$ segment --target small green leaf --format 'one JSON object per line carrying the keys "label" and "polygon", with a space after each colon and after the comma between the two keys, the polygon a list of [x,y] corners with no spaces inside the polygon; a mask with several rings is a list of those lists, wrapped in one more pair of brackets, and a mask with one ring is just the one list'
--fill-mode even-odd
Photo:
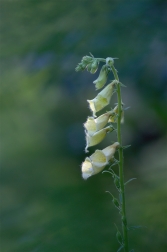
{"label": "small green leaf", "polygon": [[[114,158],[113,161],[114,159],[114,163],[112,164],[111,165],[109,168],[110,170],[110,167],[111,167],[118,164],[119,162],[120,161]],[[111,170],[112,170],[112,169],[111,168]]]}
{"label": "small green leaf", "polygon": [[106,170],[102,171],[102,174],[105,173],[111,173],[109,174],[113,175],[112,172],[108,171],[109,170]]}
{"label": "small green leaf", "polygon": [[130,107],[125,107],[127,108],[123,108],[124,111],[128,110]]}
{"label": "small green leaf", "polygon": [[125,145],[127,146],[122,146],[122,149],[126,149],[132,146],[130,145]]}
{"label": "small green leaf", "polygon": [[117,230],[116,237],[119,243],[123,246],[123,241],[122,236],[119,230],[118,229],[117,225],[115,224],[114,224]]}
{"label": "small green leaf", "polygon": [[120,188],[120,181],[118,177],[116,175],[114,178],[114,183],[117,189],[119,190]]}
{"label": "small green leaf", "polygon": [[107,191],[104,192],[109,193],[112,197],[113,199],[114,197],[111,192]]}
{"label": "small green leaf", "polygon": [[88,53],[94,58],[93,54],[90,52]]}
{"label": "small green leaf", "polygon": [[107,191],[105,192],[108,193],[112,196],[112,201],[116,208],[118,208],[120,211],[120,205],[118,200],[113,196],[111,192]]}
{"label": "small green leaf", "polygon": [[131,230],[135,230],[141,228],[145,228],[145,226],[141,226],[140,225],[136,226],[132,226],[128,227],[129,232]]}
{"label": "small green leaf", "polygon": [[130,182],[136,179],[137,178],[133,178],[129,179],[126,183],[123,184],[126,185]]}
{"label": "small green leaf", "polygon": [[109,169],[110,171],[110,168],[118,164],[120,162],[118,161],[119,162],[114,162],[114,163],[110,165]]}
{"label": "small green leaf", "polygon": [[119,252],[124,248],[124,245],[120,245],[122,246],[116,251]]}
{"label": "small green leaf", "polygon": [[112,199],[114,205],[115,205],[116,208],[120,209],[120,205],[118,200],[117,199],[113,197],[113,201]]}
{"label": "small green leaf", "polygon": [[121,233],[118,231],[117,230],[116,237],[117,239],[120,244],[122,245],[123,240],[122,237]]}
{"label": "small green leaf", "polygon": [[119,82],[120,86],[122,87],[126,87],[123,83]]}
{"label": "small green leaf", "polygon": [[[112,175],[114,178],[114,171],[110,168],[109,169],[109,171]],[[109,166],[111,167],[113,165]]]}

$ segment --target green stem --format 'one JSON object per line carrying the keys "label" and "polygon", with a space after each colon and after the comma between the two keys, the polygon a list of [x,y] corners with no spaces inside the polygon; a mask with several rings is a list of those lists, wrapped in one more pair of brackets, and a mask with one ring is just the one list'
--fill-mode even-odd
{"label": "green stem", "polygon": [[[125,195],[124,182],[123,163],[123,150],[122,145],[121,126],[121,121],[122,107],[121,90],[120,83],[118,83],[117,86],[117,92],[118,106],[118,110],[117,129],[117,137],[119,144],[120,142],[119,155],[119,168],[120,186],[120,192],[122,200],[122,202],[120,202],[122,219],[122,226],[124,245],[124,250],[125,252],[129,252],[128,238],[127,221],[126,214]],[[119,82],[119,78],[116,69],[113,67],[115,66],[111,66],[115,79]]]}
{"label": "green stem", "polygon": [[102,58],[97,58],[95,59],[102,62],[106,62],[106,59]]}

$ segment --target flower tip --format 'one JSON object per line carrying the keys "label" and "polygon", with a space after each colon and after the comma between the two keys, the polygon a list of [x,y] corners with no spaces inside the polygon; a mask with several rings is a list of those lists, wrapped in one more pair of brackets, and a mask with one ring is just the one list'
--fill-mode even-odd
{"label": "flower tip", "polygon": [[106,60],[106,65],[110,66],[111,67],[114,63],[114,58],[110,57],[107,57]]}
{"label": "flower tip", "polygon": [[86,180],[90,177],[90,175],[86,173],[82,173],[82,177],[85,181]]}
{"label": "flower tip", "polygon": [[116,148],[119,148],[120,146],[119,142],[116,142],[112,145]]}

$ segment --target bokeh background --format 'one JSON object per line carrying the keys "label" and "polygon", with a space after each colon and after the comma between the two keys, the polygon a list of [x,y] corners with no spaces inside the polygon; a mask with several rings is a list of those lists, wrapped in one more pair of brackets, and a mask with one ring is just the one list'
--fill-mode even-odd
{"label": "bokeh background", "polygon": [[[80,165],[85,158],[85,140],[83,124],[86,120],[87,116],[91,114],[86,100],[95,98],[96,92],[92,83],[97,77],[99,70],[94,76],[86,72],[76,73],[74,69],[83,56],[90,52],[96,57],[119,57],[114,63],[119,72],[120,79],[127,87],[122,90],[124,104],[131,108],[125,112],[125,123],[123,127],[123,142],[133,146],[125,151],[125,179],[138,178],[126,186],[127,206],[127,212],[129,225],[140,225],[144,227],[130,232],[130,248],[134,248],[136,252],[167,252],[167,131],[167,31],[167,0],[142,0],[138,1],[126,0],[96,0],[92,1],[84,0],[46,0],[27,1],[15,0],[0,0],[0,15],[1,41],[0,49],[1,63],[1,104],[0,108],[1,124],[1,201],[0,205],[1,215],[1,252],[50,252],[54,251],[63,252],[106,252],[115,252],[119,248],[115,236],[115,223],[120,227],[119,214],[112,204],[110,195],[105,193],[106,189],[116,195],[116,191],[113,185],[112,177],[106,173],[95,176],[86,181],[81,178]],[[107,146],[114,139],[114,134],[97,146],[99,149]],[[90,153],[94,152],[94,148],[90,148]],[[113,79],[112,73],[108,79]]]}

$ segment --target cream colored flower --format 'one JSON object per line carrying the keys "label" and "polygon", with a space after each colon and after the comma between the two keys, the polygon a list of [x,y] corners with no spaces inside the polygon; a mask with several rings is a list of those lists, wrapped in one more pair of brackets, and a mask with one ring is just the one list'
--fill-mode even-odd
{"label": "cream colored flower", "polygon": [[100,111],[102,109],[109,104],[112,94],[113,94],[114,86],[116,82],[115,79],[114,81],[107,85],[93,100],[87,100],[89,104],[91,110],[92,110],[94,118],[95,116],[96,118],[96,112]]}
{"label": "cream colored flower", "polygon": [[95,133],[95,132],[101,130],[108,122],[110,116],[113,115],[114,117],[115,113],[116,112],[110,111],[100,116],[95,119],[94,117],[88,117],[87,121],[86,122],[85,124],[84,122],[84,126],[90,136],[91,135]]}
{"label": "cream colored flower", "polygon": [[[113,111],[113,115],[109,118],[109,122],[116,123],[117,122],[118,110],[118,105],[111,111]],[[121,116],[121,123],[124,123],[124,112],[122,109]]]}
{"label": "cream colored flower", "polygon": [[102,150],[108,161],[112,159],[114,155],[116,150],[120,145],[118,142],[115,142],[115,143],[109,146]]}
{"label": "cream colored flower", "polygon": [[86,136],[86,146],[85,150],[87,153],[87,148],[98,144],[99,143],[104,139],[107,133],[107,132],[112,131],[115,129],[110,126],[107,127],[102,129],[98,131],[91,135],[86,131],[85,130]]}
{"label": "cream colored flower", "polygon": [[119,146],[119,144],[120,143],[116,142],[114,144],[109,146],[102,150],[96,150],[91,156],[86,158],[84,162],[82,164],[82,177],[85,179],[102,171],[107,164],[108,164],[111,159],[113,159],[116,150]]}

